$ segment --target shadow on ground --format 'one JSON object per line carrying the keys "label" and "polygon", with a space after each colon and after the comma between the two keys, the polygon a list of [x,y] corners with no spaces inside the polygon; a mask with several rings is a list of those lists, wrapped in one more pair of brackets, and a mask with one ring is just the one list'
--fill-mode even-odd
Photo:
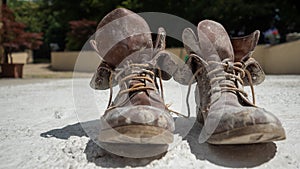
{"label": "shadow on ground", "polygon": [[[154,157],[144,158],[130,158],[118,156],[108,152],[102,148],[91,139],[90,139],[85,148],[84,152],[86,155],[87,161],[90,162],[95,163],[97,166],[113,168],[130,166],[131,167],[136,167],[145,166],[155,160],[162,158],[165,154],[159,155]],[[72,136],[82,137],[84,136],[88,137],[89,134],[95,132],[99,127],[99,120],[91,120],[93,121],[89,121],[81,123],[72,124],[62,128],[56,129],[51,130],[40,134],[41,137],[48,138],[54,137],[60,139],[64,139],[66,140]]]}
{"label": "shadow on ground", "polygon": [[41,137],[47,138],[54,137],[60,139],[67,139],[71,137],[72,136],[76,136],[80,137],[87,136],[86,132],[85,132],[80,124],[81,123],[75,123],[77,124],[68,125],[65,127],[58,129],[54,129],[40,134]]}
{"label": "shadow on ground", "polygon": [[273,142],[267,143],[258,144],[242,145],[211,145],[207,143],[203,143],[201,144],[197,141],[200,134],[202,127],[199,123],[195,123],[189,134],[185,138],[188,142],[191,148],[191,152],[195,155],[197,159],[202,160],[206,160],[219,166],[237,168],[242,168],[255,167],[267,162],[275,156],[277,147]]}
{"label": "shadow on ground", "polygon": [[[188,142],[191,148],[191,152],[195,155],[197,159],[202,160],[206,160],[217,165],[227,167],[238,168],[247,167],[245,168],[258,166],[271,160],[275,155],[277,147],[273,142],[269,143],[258,144],[244,145],[229,145],[223,146],[211,145],[206,143],[198,144],[198,137],[202,128],[202,127],[199,123],[195,123],[193,127],[189,133],[185,138]],[[88,161],[94,163],[98,166],[105,167],[124,167],[129,166],[134,167],[145,166],[155,160],[162,158],[165,154],[154,157],[148,158],[139,158],[139,159],[123,157],[112,154],[103,149],[91,139],[90,139],[85,148],[84,152]],[[95,120],[91,121],[86,122],[73,124],[59,129],[54,129],[40,134],[41,138],[42,137],[48,138],[53,137],[66,140],[72,136],[82,137],[84,136],[89,137],[91,133],[99,131],[99,120]]]}

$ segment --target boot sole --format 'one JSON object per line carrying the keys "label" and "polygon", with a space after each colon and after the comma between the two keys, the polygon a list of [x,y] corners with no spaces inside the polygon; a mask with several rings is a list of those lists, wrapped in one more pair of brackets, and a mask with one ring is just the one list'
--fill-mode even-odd
{"label": "boot sole", "polygon": [[247,127],[239,128],[224,132],[220,133],[214,134],[207,140],[208,143],[213,144],[245,144],[262,143],[276,141],[283,140],[286,138],[284,129],[276,124],[261,124],[259,125],[249,126]]}
{"label": "boot sole", "polygon": [[122,126],[104,130],[101,131],[98,140],[100,141],[100,145],[107,150],[115,154],[122,156],[137,158],[152,157],[164,153],[168,150],[168,145],[173,142],[173,133],[165,129],[159,127],[142,125],[130,125],[126,126]]}

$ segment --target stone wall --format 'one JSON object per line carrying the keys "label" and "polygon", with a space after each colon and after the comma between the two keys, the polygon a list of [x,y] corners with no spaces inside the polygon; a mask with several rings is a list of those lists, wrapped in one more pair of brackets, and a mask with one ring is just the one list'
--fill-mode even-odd
{"label": "stone wall", "polygon": [[263,68],[266,74],[300,74],[300,40],[296,41],[281,44],[273,46],[260,45],[256,47],[253,57],[256,58]]}
{"label": "stone wall", "polygon": [[[254,58],[260,63],[266,74],[300,74],[300,40],[286,43],[273,46],[261,45],[257,46],[253,55]],[[69,71],[73,70],[87,72],[94,72],[98,65],[99,65],[100,59],[95,52],[52,52],[51,55],[51,67],[55,70],[62,70]],[[173,53],[183,59],[186,55],[186,51],[182,48],[171,48],[167,50]],[[77,58],[79,58],[77,64],[76,63]]]}

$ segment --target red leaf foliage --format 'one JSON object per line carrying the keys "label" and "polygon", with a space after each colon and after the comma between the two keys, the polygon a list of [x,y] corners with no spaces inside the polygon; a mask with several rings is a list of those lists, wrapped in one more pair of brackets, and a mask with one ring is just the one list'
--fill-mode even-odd
{"label": "red leaf foliage", "polygon": [[0,18],[3,24],[3,25],[0,31],[2,37],[2,41],[1,43],[8,54],[14,50],[17,50],[23,48],[32,49],[36,49],[41,45],[43,44],[42,37],[43,33],[37,33],[25,32],[26,25],[22,23],[16,21],[12,10],[10,9],[5,5],[3,5],[1,11],[2,9],[2,18]]}
{"label": "red leaf foliage", "polygon": [[69,33],[69,35],[77,38],[78,39],[85,39],[89,36],[93,34],[95,30],[94,30],[97,24],[97,22],[84,19],[80,20],[72,21],[69,22],[71,30]]}

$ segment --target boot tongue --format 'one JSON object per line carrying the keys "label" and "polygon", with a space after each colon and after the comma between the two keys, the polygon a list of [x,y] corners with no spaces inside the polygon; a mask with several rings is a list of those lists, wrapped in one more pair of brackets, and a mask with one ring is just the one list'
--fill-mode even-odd
{"label": "boot tongue", "polygon": [[[232,45],[229,37],[226,31],[222,25],[216,22],[209,20],[203,20],[198,25],[198,33],[199,43],[200,49],[202,53],[202,58],[207,61],[212,61],[221,62],[226,59],[226,61],[228,64],[232,65],[234,61],[234,54]],[[219,77],[224,77],[224,80],[216,80],[209,85],[212,91],[216,90],[216,92],[212,92],[210,99],[210,103],[213,103],[218,100],[222,97],[227,96],[233,99],[237,99],[237,95],[233,92],[229,92],[223,93],[218,90],[221,90],[220,84],[226,85],[235,86],[234,82],[230,80],[225,77],[225,71],[228,73],[231,73],[231,70],[227,70],[222,71],[221,70],[224,69],[222,65],[218,64],[209,64],[209,67],[206,68],[209,73],[215,70],[220,70],[220,71],[216,72],[212,74],[208,75],[209,81],[213,81],[214,78]]]}
{"label": "boot tongue", "polygon": [[[226,31],[222,25],[216,22],[209,20],[203,20],[205,21],[201,21],[198,25],[198,33],[200,45],[202,45],[204,49],[205,48],[210,47],[208,46],[213,47],[213,51],[215,49],[217,54],[220,58],[220,62],[221,61],[225,59],[228,59],[233,62],[234,60],[234,54],[230,39]],[[203,56],[205,60],[211,60],[214,58],[211,58],[211,54],[216,53],[214,52],[207,53],[207,51]]]}
{"label": "boot tongue", "polygon": [[[127,75],[127,76],[134,75],[142,79],[131,78],[125,81],[128,87],[128,89],[132,89],[133,90],[128,93],[128,97],[133,105],[151,105],[151,101],[150,97],[149,98],[150,93],[147,92],[151,91],[147,89],[143,89],[144,87],[155,88],[156,88],[156,86],[148,81],[146,79],[148,78],[152,79],[151,75],[148,74],[143,72],[141,69],[133,69],[132,72]],[[151,95],[153,95],[153,91],[151,94]],[[151,96],[151,97],[155,97],[156,96]],[[145,78],[144,80],[143,77]]]}
{"label": "boot tongue", "polygon": [[108,14],[102,19],[97,28],[97,32],[95,34],[95,39],[97,43],[97,47],[99,51],[99,55],[105,60],[105,62],[112,66],[117,67],[122,61],[133,53],[145,49],[152,49],[152,41],[151,32],[149,26],[145,20],[140,16],[136,14],[129,10],[122,8],[118,8]]}

